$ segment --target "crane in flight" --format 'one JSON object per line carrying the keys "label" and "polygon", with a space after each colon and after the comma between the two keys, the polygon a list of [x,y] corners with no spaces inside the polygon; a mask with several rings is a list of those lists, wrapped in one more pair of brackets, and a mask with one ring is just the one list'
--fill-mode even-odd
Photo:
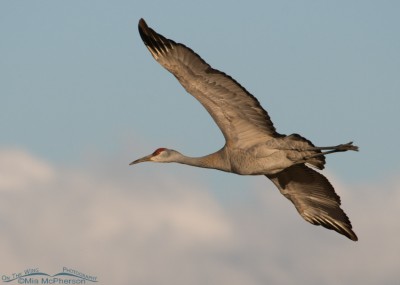
{"label": "crane in flight", "polygon": [[325,155],[332,153],[359,149],[352,142],[328,147],[316,147],[308,140],[297,134],[284,135],[277,132],[268,114],[261,106],[258,100],[236,81],[224,73],[213,68],[191,49],[159,34],[149,27],[144,20],[140,18],[139,25],[139,31],[141,38],[155,60],[175,76],[183,87],[201,103],[212,117],[222,132],[226,141],[222,149],[214,153],[201,157],[188,157],[175,150],[160,147],[151,154],[132,162],[131,165],[143,162],[174,162],[204,168],[210,168],[242,175],[264,175],[271,180],[283,195],[293,203],[299,213],[306,221],[335,231],[354,241],[359,240],[352,229],[351,221],[340,207],[341,202],[333,187],[325,176],[310,167],[322,170],[325,164]]}

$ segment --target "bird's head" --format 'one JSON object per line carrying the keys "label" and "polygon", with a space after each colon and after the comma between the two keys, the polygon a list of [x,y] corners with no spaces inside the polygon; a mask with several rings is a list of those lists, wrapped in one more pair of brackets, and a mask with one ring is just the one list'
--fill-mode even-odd
{"label": "bird's head", "polygon": [[148,162],[146,161],[153,162],[174,162],[180,154],[180,153],[174,150],[169,149],[165,148],[158,148],[151,154],[136,160],[130,163],[130,165],[132,165],[143,162]]}

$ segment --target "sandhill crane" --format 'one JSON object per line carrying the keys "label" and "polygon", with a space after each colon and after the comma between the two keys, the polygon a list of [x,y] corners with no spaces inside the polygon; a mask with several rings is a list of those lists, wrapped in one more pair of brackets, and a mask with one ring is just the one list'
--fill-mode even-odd
{"label": "sandhill crane", "polygon": [[350,143],[327,147],[316,147],[308,140],[297,134],[283,135],[277,132],[268,114],[261,106],[257,99],[232,78],[224,73],[213,68],[192,50],[184,45],[173,41],[159,34],[149,27],[144,20],[140,18],[139,25],[139,33],[146,46],[155,60],[175,76],[183,87],[201,103],[212,117],[224,135],[226,142],[223,148],[216,152],[206,156],[194,158],[185,156],[174,150],[160,147],[151,154],[132,162],[131,165],[146,161],[157,162],[174,162],[204,168],[211,168],[242,175],[264,175],[272,181],[284,196],[292,202],[301,216],[307,221],[315,225],[320,225],[344,235],[355,242],[359,239],[352,230],[351,222],[340,206],[340,198],[326,177],[308,166],[323,170],[326,154],[351,150],[357,151],[358,147]]}

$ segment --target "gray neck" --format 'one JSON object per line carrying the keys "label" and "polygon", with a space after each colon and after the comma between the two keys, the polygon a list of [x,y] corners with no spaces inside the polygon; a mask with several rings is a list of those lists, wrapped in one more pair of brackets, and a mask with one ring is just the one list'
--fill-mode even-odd
{"label": "gray neck", "polygon": [[230,164],[225,152],[223,148],[221,150],[212,154],[201,157],[190,157],[180,154],[175,161],[175,162],[192,166],[204,168],[209,168],[218,169],[218,170],[230,172],[231,170]]}

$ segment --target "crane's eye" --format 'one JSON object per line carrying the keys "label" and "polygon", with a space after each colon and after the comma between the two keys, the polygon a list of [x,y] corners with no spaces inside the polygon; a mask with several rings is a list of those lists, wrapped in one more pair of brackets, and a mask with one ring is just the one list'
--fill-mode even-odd
{"label": "crane's eye", "polygon": [[167,149],[165,148],[158,148],[158,149],[154,151],[152,155],[155,156],[159,155],[159,154],[165,150]]}

